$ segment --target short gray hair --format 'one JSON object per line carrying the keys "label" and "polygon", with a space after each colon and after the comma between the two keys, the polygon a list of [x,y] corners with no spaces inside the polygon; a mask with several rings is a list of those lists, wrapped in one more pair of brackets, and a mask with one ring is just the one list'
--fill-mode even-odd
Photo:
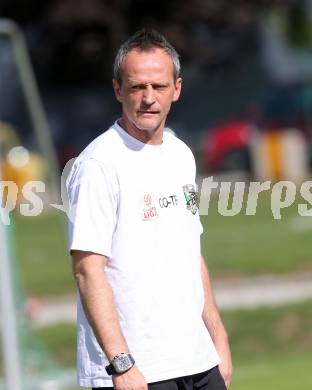
{"label": "short gray hair", "polygon": [[125,42],[121,45],[119,49],[115,58],[113,70],[114,78],[120,85],[122,80],[121,73],[121,67],[124,60],[127,54],[133,49],[138,49],[144,51],[148,51],[154,48],[160,48],[164,50],[171,58],[173,63],[174,71],[173,75],[175,80],[180,76],[180,62],[178,53],[175,49],[168,41],[164,36],[157,31],[153,29],[147,28],[138,31],[133,35]]}

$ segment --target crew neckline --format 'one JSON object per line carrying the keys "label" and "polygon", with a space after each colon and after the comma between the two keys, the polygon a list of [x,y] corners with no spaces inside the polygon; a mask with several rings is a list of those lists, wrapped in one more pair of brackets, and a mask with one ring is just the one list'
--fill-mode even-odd
{"label": "crew neckline", "polygon": [[145,143],[136,138],[131,135],[125,130],[124,130],[118,122],[122,119],[120,118],[115,121],[114,126],[121,136],[131,144],[134,146],[138,147],[140,149],[147,148],[155,150],[159,150],[163,149],[165,141],[165,130],[163,133],[163,142],[160,144],[151,144]]}

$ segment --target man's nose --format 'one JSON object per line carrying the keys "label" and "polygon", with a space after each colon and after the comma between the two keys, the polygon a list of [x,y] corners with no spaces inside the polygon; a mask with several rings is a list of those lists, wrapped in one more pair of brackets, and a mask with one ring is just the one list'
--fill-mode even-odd
{"label": "man's nose", "polygon": [[155,97],[153,87],[151,85],[147,85],[143,92],[143,102],[148,105],[150,105],[154,103],[155,101]]}

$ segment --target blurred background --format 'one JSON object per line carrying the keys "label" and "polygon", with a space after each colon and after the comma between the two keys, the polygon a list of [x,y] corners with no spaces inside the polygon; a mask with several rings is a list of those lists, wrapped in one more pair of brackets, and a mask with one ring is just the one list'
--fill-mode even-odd
{"label": "blurred background", "polygon": [[[202,246],[214,283],[217,300],[230,335],[235,369],[232,386],[234,390],[260,389],[275,390],[291,390],[311,387],[312,337],[312,289],[311,218],[298,216],[298,204],[307,203],[299,192],[300,184],[311,177],[312,155],[312,0],[227,0],[159,1],[152,6],[140,0],[0,0],[0,159],[1,177],[5,180],[14,180],[18,189],[18,201],[12,208],[10,226],[4,226],[0,235],[0,255],[2,263],[2,336],[7,325],[3,317],[12,318],[10,329],[15,329],[16,355],[3,336],[0,366],[0,387],[8,389],[4,374],[12,370],[21,373],[21,387],[29,389],[75,389],[75,291],[67,249],[65,214],[51,207],[48,203],[59,203],[60,173],[68,160],[77,156],[86,145],[110,126],[120,115],[120,107],[113,95],[111,84],[113,59],[120,44],[140,27],[154,27],[165,35],[178,51],[182,62],[183,93],[169,115],[167,125],[192,148],[198,162],[198,180],[213,174],[216,181],[291,180],[298,186],[294,204],[282,211],[282,220],[272,219],[270,192],[260,194],[256,216],[245,216],[247,194],[243,194],[243,210],[236,216],[229,218],[219,215],[217,194],[212,197],[208,215],[201,218],[206,232],[202,235]],[[44,180],[47,191],[39,196],[44,200],[44,213],[33,217],[22,217],[19,211],[25,197],[21,188],[30,180]],[[2,207],[14,201],[1,187]]]}

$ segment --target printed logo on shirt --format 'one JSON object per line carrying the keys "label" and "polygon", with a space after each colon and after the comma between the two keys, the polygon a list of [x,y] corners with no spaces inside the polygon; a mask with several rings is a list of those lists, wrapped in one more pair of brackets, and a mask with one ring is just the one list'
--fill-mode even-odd
{"label": "printed logo on shirt", "polygon": [[152,202],[152,196],[149,194],[145,194],[144,197],[144,202],[146,206],[151,206]]}
{"label": "printed logo on shirt", "polygon": [[197,202],[197,193],[194,185],[192,184],[187,184],[183,186],[183,190],[186,201],[186,205],[187,209],[191,211],[193,215],[195,215],[198,209]]}
{"label": "printed logo on shirt", "polygon": [[145,194],[143,198],[143,202],[142,219],[144,221],[154,220],[154,219],[158,218],[158,213],[156,208],[154,204],[153,205],[153,200],[152,195],[148,194]]}
{"label": "printed logo on shirt", "polygon": [[159,200],[159,206],[162,208],[167,208],[173,206],[177,206],[178,204],[178,199],[177,195],[169,195],[171,196],[164,197],[160,197]]}

